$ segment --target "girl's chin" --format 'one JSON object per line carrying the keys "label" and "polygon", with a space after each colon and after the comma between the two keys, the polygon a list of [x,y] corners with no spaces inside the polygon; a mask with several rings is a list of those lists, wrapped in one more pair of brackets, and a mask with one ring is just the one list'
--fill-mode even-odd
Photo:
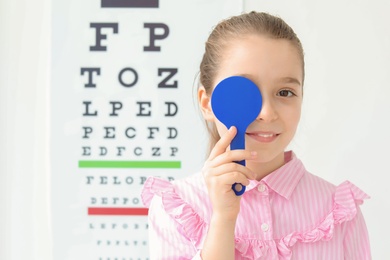
{"label": "girl's chin", "polygon": [[283,164],[284,162],[284,150],[281,152],[275,152],[265,151],[256,149],[253,151],[257,151],[257,158],[253,160],[247,161],[247,163],[262,164]]}

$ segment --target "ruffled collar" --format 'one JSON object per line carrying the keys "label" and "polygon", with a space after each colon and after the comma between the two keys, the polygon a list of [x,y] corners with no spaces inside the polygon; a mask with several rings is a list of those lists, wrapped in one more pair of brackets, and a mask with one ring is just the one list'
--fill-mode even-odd
{"label": "ruffled collar", "polygon": [[306,171],[302,163],[291,150],[285,153],[285,164],[259,181],[255,180],[251,180],[249,185],[245,188],[248,191],[258,186],[261,183],[265,183],[269,188],[288,200]]}

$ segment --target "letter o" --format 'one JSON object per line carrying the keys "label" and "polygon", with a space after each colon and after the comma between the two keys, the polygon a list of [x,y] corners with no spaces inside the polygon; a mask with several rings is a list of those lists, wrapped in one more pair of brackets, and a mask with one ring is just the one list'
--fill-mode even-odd
{"label": "letter o", "polygon": [[135,205],[139,204],[139,199],[137,198],[133,198],[132,203],[133,201],[134,206]]}
{"label": "letter o", "polygon": [[128,176],[125,180],[125,181],[127,184],[131,184],[135,181],[134,180],[131,176]]}
{"label": "letter o", "polygon": [[[135,85],[138,81],[138,75],[136,71],[134,69],[130,68],[125,68],[121,70],[118,76],[118,79],[121,85],[125,87],[131,87]],[[125,83],[122,78],[124,73],[126,72],[129,71],[133,73],[134,77],[133,82],[129,83]]]}

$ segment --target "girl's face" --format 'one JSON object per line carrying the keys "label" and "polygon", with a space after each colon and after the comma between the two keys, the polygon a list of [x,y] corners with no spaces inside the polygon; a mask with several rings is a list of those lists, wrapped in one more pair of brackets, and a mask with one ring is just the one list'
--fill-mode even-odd
{"label": "girl's face", "polygon": [[[238,40],[232,41],[224,52],[223,59],[214,83],[214,87],[223,79],[230,76],[237,75],[246,77],[253,81],[260,89],[263,99],[263,104],[262,109],[256,120],[248,126],[246,134],[246,150],[257,151],[258,155],[257,163],[267,163],[274,164],[274,168],[280,167],[284,162],[284,151],[294,136],[301,114],[303,72],[302,69],[302,62],[296,48],[289,41],[280,39],[273,39],[263,36],[251,35]],[[210,97],[202,94],[200,89],[200,100],[202,109],[206,120],[212,121],[216,124],[219,134],[222,135],[228,129],[213,115],[210,103]]]}

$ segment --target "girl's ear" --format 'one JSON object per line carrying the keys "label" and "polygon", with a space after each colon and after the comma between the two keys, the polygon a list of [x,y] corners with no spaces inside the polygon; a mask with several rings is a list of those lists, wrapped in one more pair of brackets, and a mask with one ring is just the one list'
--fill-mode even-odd
{"label": "girl's ear", "polygon": [[206,121],[213,121],[214,119],[214,115],[211,106],[211,98],[207,93],[204,87],[202,86],[201,85],[198,89],[198,99],[199,105],[201,109],[202,113],[203,116]]}

